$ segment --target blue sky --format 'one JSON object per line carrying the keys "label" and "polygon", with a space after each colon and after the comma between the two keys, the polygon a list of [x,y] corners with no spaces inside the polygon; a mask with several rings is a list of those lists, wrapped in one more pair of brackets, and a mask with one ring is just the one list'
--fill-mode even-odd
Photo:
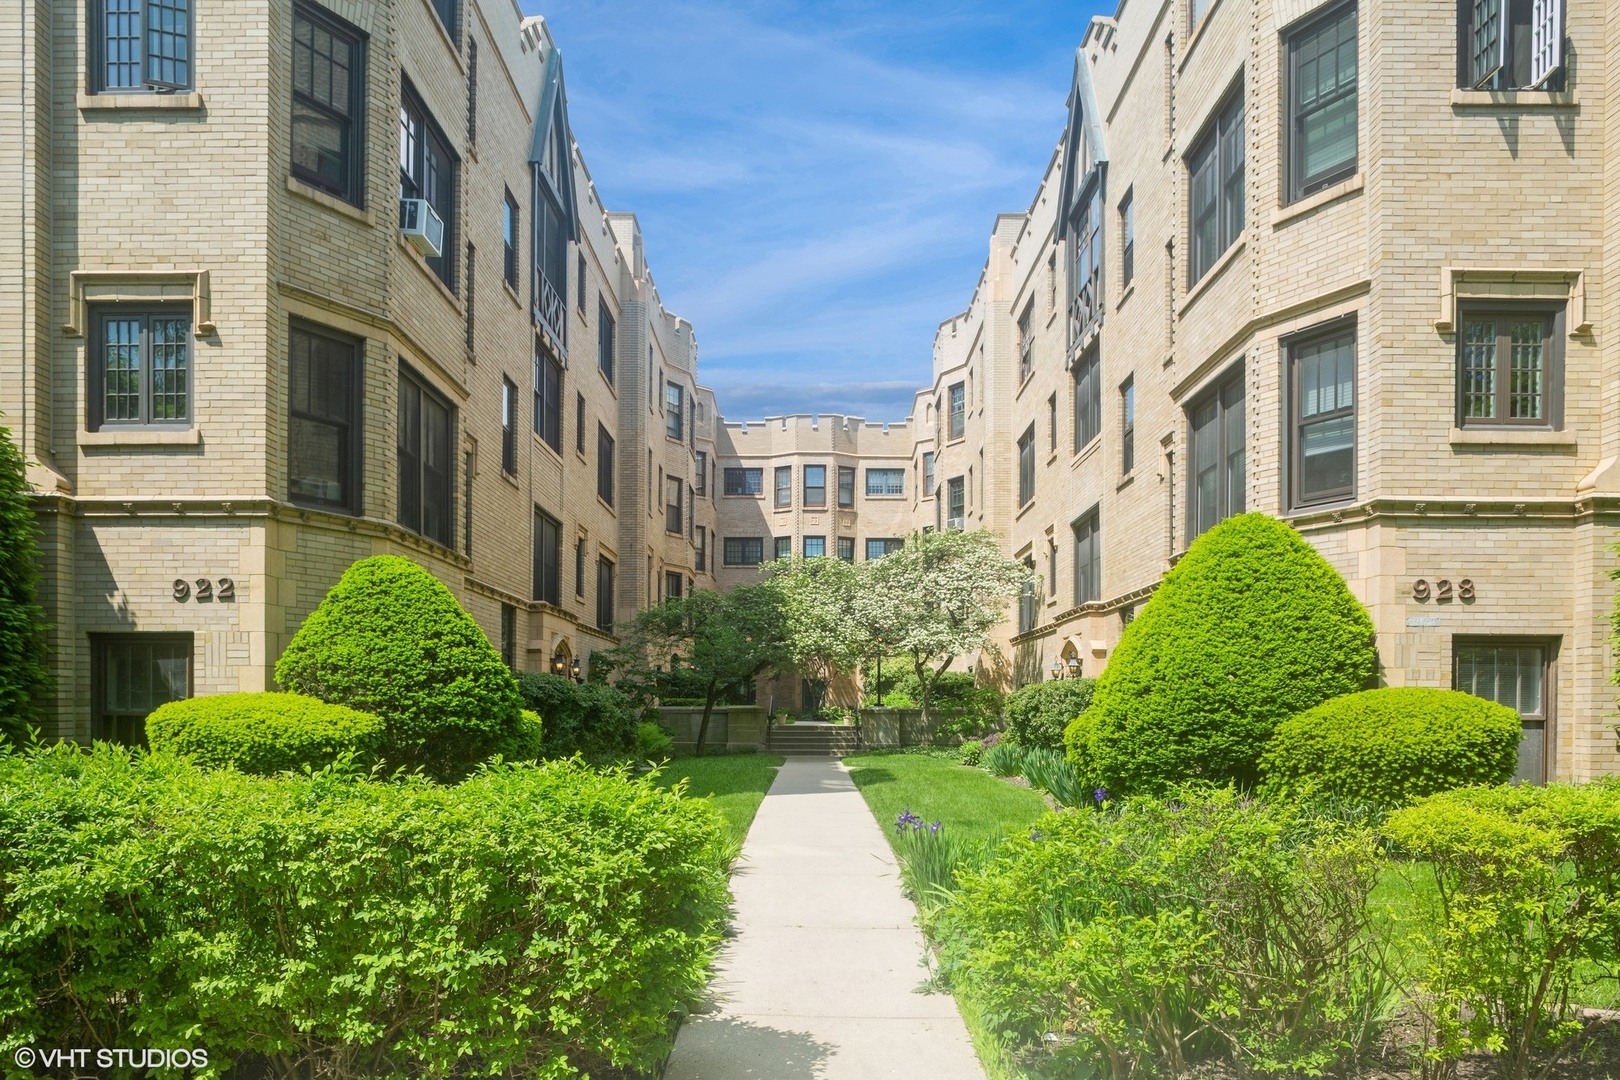
{"label": "blue sky", "polygon": [[929,381],[933,328],[966,306],[985,256],[995,213],[1026,209],[1061,132],[1074,50],[1092,13],[1114,3],[962,2],[919,0],[891,3],[604,2],[600,0],[520,0],[526,14],[544,14],[565,57],[571,123],[607,207],[638,213],[655,279],[667,307],[693,321],[699,340],[701,380],[716,390],[723,415],[736,421],[790,412],[841,412],[898,421],[909,411],[913,389]]}

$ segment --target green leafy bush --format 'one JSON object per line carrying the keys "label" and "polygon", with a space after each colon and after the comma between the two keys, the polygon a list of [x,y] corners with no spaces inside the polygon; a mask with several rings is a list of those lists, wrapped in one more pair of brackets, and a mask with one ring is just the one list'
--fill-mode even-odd
{"label": "green leafy bush", "polygon": [[525,672],[518,677],[521,694],[528,706],[543,717],[545,725],[544,752],[547,757],[564,757],[580,754],[593,763],[605,763],[633,757],[637,751],[642,715],[630,698],[613,687],[594,683],[576,683],[568,678],[547,673]]}
{"label": "green leafy bush", "polygon": [[982,741],[976,740],[970,740],[961,744],[958,750],[958,759],[964,766],[978,766],[984,749]]}
{"label": "green leafy bush", "polygon": [[1620,786],[1611,783],[1474,788],[1440,793],[1389,815],[1384,832],[1410,855],[1431,865],[1439,887],[1436,906],[1424,912],[1427,966],[1416,998],[1434,1038],[1426,1053],[1431,1063],[1452,1061],[1471,1050],[1496,1050],[1504,1077],[1520,1080],[1545,1068],[1582,1030],[1571,994],[1582,961],[1612,972],[1620,956]]}
{"label": "green leafy bush", "polygon": [[[997,719],[1002,705],[1002,694],[992,687],[976,686],[976,676],[971,673],[948,671],[940,675],[934,686],[930,705],[936,715],[947,720],[966,721],[985,727]],[[914,707],[921,701],[921,686],[914,670],[906,669],[894,682],[895,689],[890,693],[904,698],[905,704],[896,707]]]}
{"label": "green leafy bush", "polygon": [[918,906],[925,919],[930,918],[948,903],[958,887],[959,874],[988,862],[992,845],[967,839],[947,830],[941,822],[928,823],[907,807],[896,819],[896,850],[900,867],[903,890]]}
{"label": "green leafy bush", "polygon": [[46,662],[46,624],[43,610],[36,601],[35,588],[38,575],[34,510],[29,500],[25,461],[10,429],[0,427],[0,744],[8,740],[20,744],[26,737],[26,727],[36,719],[34,699],[51,683]]}
{"label": "green leafy bush", "polygon": [[1043,747],[1024,747],[1022,774],[1032,787],[1048,792],[1063,806],[1072,807],[1090,804],[1093,800],[1091,792],[1083,790],[1072,766],[1060,752]]}
{"label": "green leafy bush", "polygon": [[152,750],[187,756],[203,767],[233,767],[243,772],[263,776],[286,771],[318,770],[347,755],[359,766],[368,767],[377,761],[385,734],[383,721],[377,716],[293,693],[236,693],[180,700],[160,705],[146,720],[147,738]]}
{"label": "green leafy bush", "polygon": [[1240,799],[1229,791],[1183,790],[1172,800],[1135,798],[1102,813],[1057,813],[1037,822],[1029,836],[1009,838],[984,868],[959,872],[960,889],[934,923],[945,972],[960,1000],[989,1023],[1036,1075],[1135,1077],[1184,1075],[1193,1061],[1223,1058],[1238,1064],[1240,1074],[1313,1075],[1354,1062],[1371,1045],[1397,997],[1383,979],[1367,902],[1380,870],[1379,846],[1371,829],[1318,826],[1290,807]]}
{"label": "green leafy bush", "polygon": [[564,1077],[584,1072],[651,1071],[670,1048],[677,1020],[697,999],[726,914],[727,888],[721,822],[708,803],[660,790],[654,782],[569,761],[487,767],[455,787],[419,779],[377,784],[334,769],[311,777],[259,778],[101,744],[88,754],[69,744],[0,757],[0,1050],[21,1046],[192,1046],[205,1039],[214,1078],[246,1055],[276,1075],[325,1077],[492,1075]]}
{"label": "green leafy bush", "polygon": [[544,722],[539,714],[527,709],[520,711],[520,719],[497,744],[496,751],[505,762],[532,762],[540,760],[544,755]]}
{"label": "green leafy bush", "polygon": [[495,751],[517,725],[523,704],[514,678],[485,635],[443,584],[414,562],[399,556],[375,556],[353,563],[295,635],[276,666],[276,680],[288,690],[381,716],[387,726],[383,754],[389,766],[418,767],[438,779],[455,779]]}
{"label": "green leafy bush", "polygon": [[985,748],[980,761],[981,766],[996,776],[1005,777],[1018,776],[1022,774],[1025,748],[1007,740],[1000,740]]}
{"label": "green leafy bush", "polygon": [[673,736],[659,724],[651,722],[643,722],[638,725],[638,735],[637,756],[642,761],[662,761],[670,756],[674,743]]}
{"label": "green leafy bush", "polygon": [[1059,751],[1064,750],[1064,733],[1070,722],[1090,708],[1096,680],[1077,678],[1027,684],[1010,694],[1005,701],[1004,712],[1009,737],[1027,746],[1036,746]]}
{"label": "green leafy bush", "polygon": [[1348,800],[1388,806],[1404,804],[1422,796],[1463,786],[1500,784],[1513,776],[1522,726],[1515,710],[1459,691],[1404,687],[1369,690],[1333,698],[1280,724],[1260,763],[1268,788],[1299,793],[1319,791]]}
{"label": "green leafy bush", "polygon": [[1096,719],[1092,713],[1088,712],[1075,717],[1064,729],[1064,739],[1065,755],[1075,774],[1077,780],[1086,790],[1103,789],[1091,748],[1092,740],[1096,727]]}
{"label": "green leafy bush", "polygon": [[1188,778],[1248,787],[1256,783],[1258,759],[1278,723],[1330,698],[1363,689],[1376,670],[1373,625],[1336,570],[1286,524],[1259,513],[1230,517],[1199,537],[1127,628],[1098,682],[1092,709],[1097,723],[1090,748],[1102,784],[1115,793],[1153,792]]}

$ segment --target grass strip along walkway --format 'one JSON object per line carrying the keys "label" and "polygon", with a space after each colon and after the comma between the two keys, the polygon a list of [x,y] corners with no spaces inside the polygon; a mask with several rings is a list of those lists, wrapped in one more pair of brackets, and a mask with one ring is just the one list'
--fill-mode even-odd
{"label": "grass strip along walkway", "polygon": [[683,779],[688,781],[687,794],[692,797],[707,797],[724,818],[731,842],[740,847],[763,800],[784,760],[781,756],[762,754],[738,754],[707,757],[682,757],[671,760],[660,769],[657,783],[662,787],[670,788]]}
{"label": "grass strip along walkway", "polygon": [[1014,786],[982,770],[939,757],[916,754],[875,754],[849,756],[844,761],[872,812],[893,843],[895,820],[907,809],[927,822],[941,821],[943,829],[971,842],[993,840],[1025,828],[1047,812],[1044,796],[1031,789]]}

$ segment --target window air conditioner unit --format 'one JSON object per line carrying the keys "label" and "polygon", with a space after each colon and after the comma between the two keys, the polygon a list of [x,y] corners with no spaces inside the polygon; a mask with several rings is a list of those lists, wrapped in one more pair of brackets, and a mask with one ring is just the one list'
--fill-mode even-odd
{"label": "window air conditioner unit", "polygon": [[444,222],[425,199],[402,199],[400,206],[400,229],[405,238],[426,257],[435,258],[442,254],[444,239]]}

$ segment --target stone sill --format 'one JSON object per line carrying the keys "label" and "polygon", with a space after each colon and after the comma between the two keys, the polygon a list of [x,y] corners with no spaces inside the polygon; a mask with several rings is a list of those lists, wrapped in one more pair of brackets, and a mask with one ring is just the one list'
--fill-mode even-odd
{"label": "stone sill", "polygon": [[1514,108],[1527,109],[1562,108],[1579,108],[1580,102],[1578,91],[1508,90],[1502,91],[1453,88],[1450,93],[1450,103],[1453,107]]}
{"label": "stone sill", "polygon": [[288,192],[369,227],[374,226],[374,218],[369,211],[356,206],[319,189],[289,174],[286,179],[286,188]]}
{"label": "stone sill", "polygon": [[1190,289],[1177,313],[1178,317],[1184,317],[1201,296],[1218,280],[1246,248],[1246,237],[1241,237],[1228,248]]}
{"label": "stone sill", "polygon": [[202,95],[197,91],[169,93],[108,93],[88,94],[81,91],[76,95],[76,105],[82,111],[119,110],[201,110],[204,106]]}
{"label": "stone sill", "polygon": [[1359,173],[1349,179],[1273,211],[1271,222],[1272,227],[1276,228],[1306,215],[1319,208],[1349,195],[1361,192],[1364,188],[1364,175]]}
{"label": "stone sill", "polygon": [[1507,427],[1469,427],[1450,429],[1449,443],[1454,446],[1550,446],[1574,448],[1578,443],[1573,430],[1518,429]]}
{"label": "stone sill", "polygon": [[196,446],[201,444],[200,430],[194,427],[187,429],[164,429],[106,428],[94,432],[82,431],[77,434],[78,446],[90,448],[130,446],[135,447],[164,446]]}

